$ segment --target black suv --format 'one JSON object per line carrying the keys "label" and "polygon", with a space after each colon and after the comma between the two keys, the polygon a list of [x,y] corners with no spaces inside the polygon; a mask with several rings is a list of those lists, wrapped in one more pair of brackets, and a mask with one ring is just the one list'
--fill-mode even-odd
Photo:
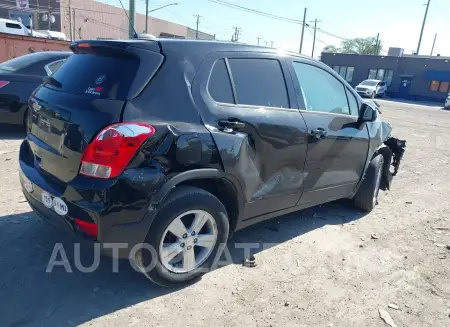
{"label": "black suv", "polygon": [[[165,286],[183,283],[202,275],[221,252],[231,232],[273,217],[341,198],[353,198],[356,205],[367,212],[375,207],[379,188],[388,188],[404,151],[404,142],[390,137],[391,125],[378,119],[379,111],[374,103],[364,103],[354,90],[333,70],[316,60],[265,48],[229,43],[164,39],[150,41],[136,39],[125,41],[78,41],[70,46],[74,53],[58,71],[34,92],[29,101],[28,132],[20,150],[20,178],[24,193],[32,208],[41,216],[101,243],[126,243],[128,248],[119,250],[119,257],[133,256],[140,268],[153,263],[154,268],[144,273],[154,282]],[[143,246],[154,251],[139,250]]]}

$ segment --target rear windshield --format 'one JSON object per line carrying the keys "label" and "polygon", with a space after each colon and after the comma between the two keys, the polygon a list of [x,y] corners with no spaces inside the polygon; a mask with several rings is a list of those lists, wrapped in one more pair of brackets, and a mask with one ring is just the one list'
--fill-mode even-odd
{"label": "rear windshield", "polygon": [[62,85],[61,87],[47,86],[66,93],[88,96],[94,98],[118,100],[126,100],[131,85],[139,67],[139,58],[125,55],[121,56],[110,56],[102,54],[81,53],[73,55],[51,76]]}

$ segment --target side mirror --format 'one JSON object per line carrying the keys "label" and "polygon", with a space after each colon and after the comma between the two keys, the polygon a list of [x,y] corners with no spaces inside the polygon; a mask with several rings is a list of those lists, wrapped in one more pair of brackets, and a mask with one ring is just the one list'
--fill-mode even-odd
{"label": "side mirror", "polygon": [[378,115],[377,112],[378,111],[365,103],[363,103],[360,110],[360,122],[372,122],[376,120]]}

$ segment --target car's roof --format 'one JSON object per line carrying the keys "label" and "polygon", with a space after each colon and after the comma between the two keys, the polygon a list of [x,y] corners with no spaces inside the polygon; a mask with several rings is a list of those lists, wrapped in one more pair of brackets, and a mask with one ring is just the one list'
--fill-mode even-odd
{"label": "car's roof", "polygon": [[382,80],[370,79],[365,79],[367,80],[363,80],[365,81],[380,82],[382,82]]}

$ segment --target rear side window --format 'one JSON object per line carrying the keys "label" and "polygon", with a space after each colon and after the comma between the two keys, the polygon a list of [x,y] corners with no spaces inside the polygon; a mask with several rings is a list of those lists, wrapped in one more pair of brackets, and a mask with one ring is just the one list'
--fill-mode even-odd
{"label": "rear side window", "polygon": [[232,76],[236,89],[238,104],[272,107],[285,108],[290,108],[287,90],[283,73],[279,61],[274,59],[254,59],[240,58],[238,59],[229,59],[229,62]]}
{"label": "rear side window", "polygon": [[211,96],[216,102],[229,103],[234,103],[232,88],[229,76],[224,59],[219,59],[221,60],[216,61],[212,69],[208,85],[208,90]]}
{"label": "rear side window", "polygon": [[18,24],[11,23],[7,23],[5,24],[7,28],[16,29],[22,29],[22,27]]}
{"label": "rear side window", "polygon": [[59,61],[52,62],[46,65],[45,68],[46,71],[49,76],[51,75],[58,70],[60,66],[64,63],[65,60],[57,60]]}
{"label": "rear side window", "polygon": [[113,56],[87,53],[81,54],[75,54],[68,58],[60,68],[51,76],[63,85],[59,88],[48,85],[46,86],[68,93],[76,95],[82,95],[97,98],[116,100],[125,100],[132,83],[139,67],[139,58],[127,55],[117,55]]}

